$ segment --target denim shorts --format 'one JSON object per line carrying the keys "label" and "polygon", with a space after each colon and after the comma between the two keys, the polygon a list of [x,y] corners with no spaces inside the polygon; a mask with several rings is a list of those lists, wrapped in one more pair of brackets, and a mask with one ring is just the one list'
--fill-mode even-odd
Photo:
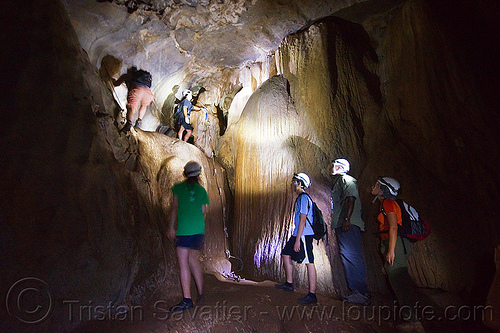
{"label": "denim shorts", "polygon": [[183,247],[192,249],[197,250],[201,250],[203,247],[204,239],[204,235],[202,234],[197,234],[195,235],[181,236],[177,236],[176,243],[176,247]]}

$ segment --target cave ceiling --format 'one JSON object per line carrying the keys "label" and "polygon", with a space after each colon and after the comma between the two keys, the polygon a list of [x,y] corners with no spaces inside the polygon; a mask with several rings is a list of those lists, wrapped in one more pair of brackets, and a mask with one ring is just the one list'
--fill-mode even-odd
{"label": "cave ceiling", "polygon": [[81,44],[88,54],[92,63],[98,67],[102,58],[109,54],[121,60],[125,66],[135,65],[149,70],[156,79],[156,92],[162,95],[162,90],[169,92],[175,80],[189,76],[197,78],[211,76],[225,68],[236,68],[244,66],[249,63],[262,61],[277,48],[284,37],[308,26],[316,20],[334,14],[353,21],[358,22],[368,15],[391,8],[401,1],[389,0],[359,1],[355,0],[146,0],[141,1],[125,0],[63,0]]}

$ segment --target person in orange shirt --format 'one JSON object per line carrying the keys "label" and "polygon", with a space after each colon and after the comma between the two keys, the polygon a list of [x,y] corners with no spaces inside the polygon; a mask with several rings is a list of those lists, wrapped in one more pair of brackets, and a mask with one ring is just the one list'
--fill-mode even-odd
{"label": "person in orange shirt", "polygon": [[411,277],[408,272],[408,258],[411,253],[412,247],[411,242],[405,237],[398,235],[398,226],[402,226],[402,216],[401,209],[396,201],[398,195],[400,190],[400,184],[396,179],[389,177],[380,177],[372,187],[371,193],[377,197],[380,203],[380,211],[377,217],[379,224],[379,231],[381,242],[381,251],[384,257],[385,263],[385,267],[390,285],[393,290],[401,310],[400,316],[405,322],[397,327],[403,332],[409,331],[414,332],[424,332],[424,328],[418,317],[414,310],[417,301],[416,296],[418,293]]}

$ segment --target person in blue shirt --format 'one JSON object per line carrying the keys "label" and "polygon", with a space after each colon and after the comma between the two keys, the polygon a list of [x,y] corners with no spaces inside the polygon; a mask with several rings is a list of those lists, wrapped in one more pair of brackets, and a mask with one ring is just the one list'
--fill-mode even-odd
{"label": "person in blue shirt", "polygon": [[[179,104],[177,108],[181,111],[179,121],[178,119],[180,128],[179,129],[178,136],[179,140],[182,140],[187,142],[192,133],[193,129],[194,129],[192,125],[190,117],[191,115],[191,111],[198,111],[203,109],[197,106],[196,106],[191,103],[193,97],[191,90],[185,90],[183,93],[183,98]],[[184,131],[186,131],[186,135],[184,137]]]}
{"label": "person in blue shirt", "polygon": [[293,268],[292,259],[298,263],[306,264],[308,273],[309,293],[304,297],[297,300],[301,304],[312,304],[317,303],[316,291],[317,275],[316,269],[314,264],[313,247],[313,241],[314,233],[311,224],[313,220],[312,201],[305,191],[311,184],[309,176],[304,173],[293,174],[291,185],[292,190],[297,196],[294,206],[294,222],[295,226],[292,235],[286,244],[281,253],[285,268],[286,278],[286,282],[282,284],[276,284],[275,287],[285,291],[294,291],[293,282]]}

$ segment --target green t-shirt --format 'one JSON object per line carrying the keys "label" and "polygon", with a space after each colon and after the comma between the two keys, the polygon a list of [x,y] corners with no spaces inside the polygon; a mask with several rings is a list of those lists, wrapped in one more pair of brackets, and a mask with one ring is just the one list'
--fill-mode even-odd
{"label": "green t-shirt", "polygon": [[197,183],[191,183],[184,182],[175,184],[172,188],[173,194],[177,196],[178,200],[177,221],[177,236],[184,236],[200,234],[204,234],[205,228],[205,224],[204,215],[202,209],[202,205],[208,205],[209,201],[207,193],[201,185]]}
{"label": "green t-shirt", "polygon": [[331,228],[337,228],[342,227],[342,223],[346,215],[345,209],[344,205],[347,197],[352,196],[356,198],[352,214],[350,220],[351,225],[356,225],[364,232],[365,224],[361,216],[361,203],[355,178],[349,175],[345,174],[336,179],[331,195],[332,211],[332,219]]}

